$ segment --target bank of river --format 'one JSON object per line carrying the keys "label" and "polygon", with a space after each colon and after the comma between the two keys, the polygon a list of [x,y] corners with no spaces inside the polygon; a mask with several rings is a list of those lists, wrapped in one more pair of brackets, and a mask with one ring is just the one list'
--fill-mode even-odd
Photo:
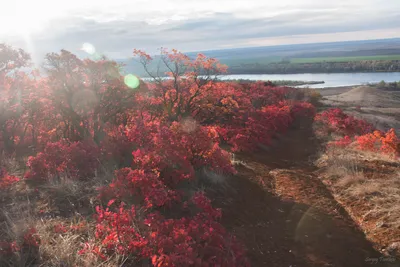
{"label": "bank of river", "polygon": [[383,80],[386,82],[400,81],[400,72],[387,72],[383,73],[334,73],[312,74],[271,74],[237,75],[225,75],[221,77],[221,80],[236,80],[240,79],[269,81],[281,81],[285,80],[292,81],[324,81],[324,84],[315,84],[305,85],[312,88],[338,87],[347,86],[358,85],[370,83],[377,83]]}

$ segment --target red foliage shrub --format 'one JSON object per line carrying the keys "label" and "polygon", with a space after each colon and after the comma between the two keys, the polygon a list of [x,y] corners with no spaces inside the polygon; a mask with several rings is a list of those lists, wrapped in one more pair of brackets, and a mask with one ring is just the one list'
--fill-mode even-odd
{"label": "red foliage shrub", "polygon": [[0,189],[6,189],[8,188],[13,184],[19,181],[20,180],[18,177],[7,174],[9,173],[4,169],[0,169]]}
{"label": "red foliage shrub", "polygon": [[304,119],[309,120],[313,120],[316,114],[316,112],[315,108],[311,103],[305,102],[294,102],[286,104],[290,106],[290,113],[294,121],[298,120],[299,122],[303,122]]}
{"label": "red foliage shrub", "polygon": [[344,137],[331,143],[330,145],[344,147],[352,143],[351,136],[356,136],[355,139],[359,149],[376,152],[380,151],[381,152],[395,157],[399,157],[399,139],[396,134],[394,129],[391,129],[386,133],[377,130],[373,131],[373,126],[365,121],[357,119],[344,113],[341,109],[330,109],[321,113],[316,115],[316,121],[322,122],[325,125],[332,131],[345,135]]}
{"label": "red foliage shrub", "polygon": [[102,156],[102,160],[107,164],[113,164],[119,167],[126,167],[131,165],[132,159],[132,152],[135,148],[134,143],[129,140],[126,134],[126,130],[124,126],[120,125],[111,129],[107,129],[107,135],[100,144],[100,147]]}
{"label": "red foliage shrub", "polygon": [[396,133],[394,129],[390,129],[381,140],[382,144],[381,149],[382,152],[387,154],[391,154],[398,157],[400,156],[400,140]]}
{"label": "red foliage shrub", "polygon": [[22,236],[17,238],[17,240],[9,241],[0,241],[0,266],[12,266],[17,265],[16,259],[21,258],[21,256],[29,259],[29,261],[35,261],[36,259],[34,257],[38,251],[40,246],[41,240],[35,228],[31,227],[24,231]]}
{"label": "red foliage shrub", "polygon": [[363,120],[356,119],[355,117],[345,114],[340,108],[330,109],[316,115],[316,121],[322,122],[325,125],[332,131],[345,135],[349,135],[350,136],[366,134],[372,132],[374,128],[372,125]]}
{"label": "red foliage shrub", "polygon": [[300,124],[305,122],[303,119],[312,120],[315,114],[315,108],[309,103],[301,102],[291,99],[292,95],[296,92],[296,89],[284,87],[276,87],[268,86],[261,82],[243,84],[222,82],[214,84],[215,92],[205,100],[203,105],[199,107],[199,111],[192,115],[203,124],[210,125],[215,125],[218,132],[222,137],[225,142],[232,146],[233,151],[242,150],[251,151],[263,146],[269,145],[271,137],[287,130],[291,124],[295,121]]}
{"label": "red foliage shrub", "polygon": [[[204,170],[227,175],[235,173],[230,161],[230,155],[219,147],[219,141],[230,145],[234,151],[241,150],[253,151],[270,144],[272,138],[288,129],[293,125],[305,123],[315,116],[315,109],[311,104],[299,101],[305,98],[297,89],[272,86],[263,82],[249,83],[219,82],[214,76],[226,72],[226,67],[214,59],[200,54],[194,59],[175,51],[161,50],[160,61],[168,70],[169,80],[152,75],[152,82],[138,88],[132,88],[125,84],[117,63],[103,59],[95,61],[81,59],[64,49],[60,52],[48,54],[45,60],[46,77],[42,78],[35,72],[30,76],[15,71],[26,65],[28,58],[21,52],[11,51],[16,64],[12,71],[0,72],[0,83],[6,90],[0,97],[2,101],[0,122],[4,127],[0,130],[1,148],[13,152],[17,146],[28,147],[39,152],[28,160],[29,170],[24,177],[29,180],[44,181],[61,176],[77,179],[87,179],[93,177],[98,169],[100,161],[118,169],[112,182],[101,189],[100,197],[110,201],[106,209],[97,206],[98,224],[96,228],[98,244],[88,244],[84,251],[90,251],[105,260],[112,253],[133,255],[138,259],[146,259],[155,266],[248,266],[243,250],[217,221],[221,214],[203,194],[196,194],[188,201],[191,193],[183,189]],[[330,123],[343,132],[363,132],[368,126],[349,116],[332,111]],[[40,240],[31,228],[24,238],[24,243],[30,246],[38,246]],[[134,53],[146,68],[153,57],[136,49]],[[83,231],[80,227],[68,229],[62,225],[54,225],[54,232],[61,233],[68,231]],[[14,177],[0,179],[0,188],[16,181]],[[390,149],[393,137],[389,135],[384,142],[385,151]],[[116,208],[114,203],[130,203]]]}
{"label": "red foliage shrub", "polygon": [[252,151],[258,149],[260,145],[269,145],[271,139],[275,134],[283,132],[287,130],[292,120],[290,113],[290,108],[287,106],[267,106],[259,110],[250,111],[245,113],[242,113],[229,125],[217,127],[218,132],[222,137],[224,141],[231,145],[233,151],[242,150]]}
{"label": "red foliage shrub", "polygon": [[97,147],[88,143],[76,142],[69,143],[64,141],[53,143],[48,143],[43,152],[38,153],[35,157],[29,157],[27,165],[30,170],[25,175],[26,179],[41,181],[50,179],[55,176],[64,175],[72,178],[83,179],[93,177],[98,166],[100,153]]}
{"label": "red foliage shrub", "polygon": [[84,179],[93,177],[99,165],[99,161],[100,155],[99,149],[95,145],[91,145],[87,143],[79,142],[73,142],[67,147],[67,151],[65,152],[66,158],[65,157],[66,165],[66,170],[69,176],[75,178]]}
{"label": "red foliage shrub", "polygon": [[359,148],[362,150],[377,152],[379,151],[386,154],[396,157],[400,155],[399,147],[400,141],[396,134],[394,129],[390,129],[387,133],[384,133],[379,131],[375,131],[372,133],[360,136],[356,138],[357,143]]}
{"label": "red foliage shrub", "polygon": [[113,198],[122,199],[133,199],[133,202],[147,209],[153,207],[170,206],[172,202],[177,199],[177,194],[172,190],[167,188],[159,178],[159,176],[155,173],[146,173],[142,170],[133,170],[129,168],[124,168],[116,171],[116,177],[109,186],[101,189],[100,197],[109,199]]}
{"label": "red foliage shrub", "polygon": [[[112,183],[101,189],[100,196],[110,201],[107,209],[98,208],[97,240],[103,244],[93,244],[86,248],[105,260],[112,253],[133,255],[140,259],[145,259],[157,266],[246,266],[247,262],[242,249],[217,221],[221,214],[204,195],[196,194],[191,201],[187,200],[191,193],[181,189],[204,170],[225,174],[234,173],[229,154],[219,148],[220,132],[228,136],[228,142],[239,147],[251,147],[258,142],[265,143],[278,131],[285,131],[292,120],[293,111],[288,105],[279,103],[286,100],[291,89],[267,86],[261,83],[243,85],[219,82],[214,79],[214,75],[226,72],[226,67],[216,60],[200,54],[193,60],[175,50],[170,51],[162,50],[161,59],[171,71],[167,73],[171,79],[156,79],[144,87],[134,88],[125,84],[117,63],[105,59],[95,60],[82,60],[68,51],[48,54],[45,59],[45,77],[41,77],[37,70],[28,75],[17,70],[29,65],[29,57],[22,50],[17,51],[1,45],[0,53],[9,53],[0,57],[0,84],[4,91],[1,95],[0,116],[0,149],[15,154],[35,151],[36,155],[28,159],[25,179],[42,182],[65,175],[74,179],[90,179],[98,172],[100,160],[119,168]],[[0,243],[0,251],[14,252],[20,249],[38,249],[40,239],[35,229],[30,227],[19,243]],[[79,225],[68,228],[61,224],[53,225],[55,233],[63,234],[70,230],[82,234],[84,226]],[[5,174],[0,176],[0,188],[7,187],[19,179]],[[153,58],[137,49],[135,53],[145,65]],[[131,208],[121,205],[119,209],[114,209],[115,203],[127,202]]]}
{"label": "red foliage shrub", "polygon": [[164,65],[169,71],[165,73],[171,79],[161,79],[154,74],[148,71],[148,66],[153,59],[143,51],[138,50],[134,50],[134,56],[138,57],[140,61],[144,66],[150,77],[153,77],[152,82],[148,84],[148,93],[141,96],[140,100],[142,107],[152,114],[158,117],[162,117],[170,121],[174,121],[179,120],[187,116],[193,116],[204,103],[207,98],[212,96],[215,89],[213,76],[226,72],[226,66],[219,63],[216,59],[208,58],[201,53],[193,60],[176,50],[169,51],[163,48],[160,55],[161,59],[160,63]]}
{"label": "red foliage shrub", "polygon": [[22,246],[33,247],[39,247],[40,243],[40,238],[35,228],[31,227],[25,233],[23,237],[23,241]]}
{"label": "red foliage shrub", "polygon": [[218,134],[214,128],[195,125],[192,129],[184,123],[179,123],[175,122],[170,125],[154,121],[146,122],[142,120],[141,124],[136,124],[128,127],[127,134],[131,141],[138,145],[138,149],[132,153],[134,158],[134,167],[149,171],[156,171],[160,173],[160,178],[165,183],[170,186],[176,185],[180,181],[193,178],[197,169],[206,168],[218,172],[230,174],[235,172],[231,164],[230,159],[228,154],[220,149],[217,142],[218,138]]}
{"label": "red foliage shrub", "polygon": [[190,266],[249,266],[248,261],[244,255],[243,249],[232,236],[226,233],[223,227],[215,221],[222,214],[212,207],[209,200],[202,194],[196,193],[190,202],[186,202],[183,206],[189,208],[190,204],[194,205],[198,211],[194,212],[193,216],[179,219],[167,219],[157,212],[145,215],[145,220],[141,220],[136,206],[131,206],[128,210],[123,203],[112,212],[110,205],[105,209],[97,207],[97,220],[96,237],[102,245],[87,245],[80,253],[92,252],[103,258],[112,253],[134,256],[137,260],[148,259],[155,266]]}
{"label": "red foliage shrub", "polygon": [[9,242],[1,241],[0,242],[0,255],[7,256],[9,256],[14,253],[20,251],[20,248],[16,241]]}
{"label": "red foliage shrub", "polygon": [[[255,109],[258,109],[267,106],[271,105],[275,105],[279,103],[288,99],[297,89],[286,87],[279,87],[269,86],[262,82],[254,82],[256,83],[251,83],[243,86],[242,92],[242,96],[247,96],[247,98]],[[242,107],[244,103],[241,103]]]}
{"label": "red foliage shrub", "polygon": [[377,152],[379,149],[380,145],[380,141],[383,135],[383,133],[379,131],[375,131],[372,133],[367,134],[357,137],[356,139],[358,146],[359,149],[364,150]]}
{"label": "red foliage shrub", "polygon": [[27,166],[28,166],[30,170],[26,172],[24,178],[29,180],[42,181],[47,180],[49,175],[48,172],[48,165],[46,162],[46,156],[44,153],[40,152],[34,157],[32,157],[32,156],[28,158]]}
{"label": "red foliage shrub", "polygon": [[[162,120],[180,120],[184,121],[188,116],[203,125],[214,125],[225,142],[233,146],[233,150],[253,150],[261,146],[269,145],[270,137],[277,133],[283,132],[288,128],[293,119],[297,120],[307,118],[311,120],[315,114],[315,109],[311,104],[301,102],[291,99],[296,89],[284,87],[273,87],[261,82],[243,84],[226,82],[212,82],[202,83],[198,81],[189,79],[175,79],[162,83],[156,80],[154,84],[149,86],[150,94],[138,101],[146,112],[145,116]],[[145,132],[137,133],[146,140],[147,136]],[[196,83],[195,87],[191,88],[188,84]],[[190,94],[185,94],[186,87]],[[201,87],[196,84],[200,83]]]}

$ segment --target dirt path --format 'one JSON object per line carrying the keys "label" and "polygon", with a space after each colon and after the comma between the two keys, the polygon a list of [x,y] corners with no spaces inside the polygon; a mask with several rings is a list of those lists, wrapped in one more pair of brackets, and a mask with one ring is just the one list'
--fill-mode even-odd
{"label": "dirt path", "polygon": [[243,241],[249,250],[248,253],[253,266],[275,266],[279,267],[318,266],[356,267],[361,266],[400,266],[399,264],[391,262],[393,259],[384,258],[372,248],[372,244],[366,240],[364,235],[357,227],[344,210],[339,206],[330,193],[316,176],[315,169],[309,159],[316,155],[318,148],[318,143],[311,133],[305,129],[301,129],[290,133],[283,138],[276,147],[259,155],[239,155],[237,160],[243,162],[237,167],[239,174],[230,180],[230,190],[222,190],[215,192],[216,204],[223,209],[223,224]]}

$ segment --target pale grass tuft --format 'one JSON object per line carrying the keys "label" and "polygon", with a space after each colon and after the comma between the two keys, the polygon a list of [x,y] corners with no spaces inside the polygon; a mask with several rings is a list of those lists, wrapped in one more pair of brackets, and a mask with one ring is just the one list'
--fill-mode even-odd
{"label": "pale grass tuft", "polygon": [[371,180],[373,181],[366,181],[363,183],[356,184],[347,189],[348,193],[352,196],[358,197],[362,197],[372,195],[379,195],[381,194],[382,184],[377,181]]}
{"label": "pale grass tuft", "polygon": [[248,169],[254,170],[253,169],[253,168],[249,166],[246,162],[243,161],[238,159],[236,155],[233,153],[231,154],[231,158],[230,160],[232,165],[235,166],[242,166]]}
{"label": "pale grass tuft", "polygon": [[363,172],[357,172],[353,174],[351,173],[346,175],[338,179],[338,180],[335,185],[335,186],[342,187],[346,187],[350,186],[354,184],[358,184],[366,180],[365,179]]}
{"label": "pale grass tuft", "polygon": [[325,160],[327,167],[327,175],[334,176],[338,178],[343,178],[347,177],[348,181],[352,176],[356,176],[359,178],[363,175],[359,169],[357,161],[347,149],[343,149],[339,150],[336,149],[328,151],[327,159]]}

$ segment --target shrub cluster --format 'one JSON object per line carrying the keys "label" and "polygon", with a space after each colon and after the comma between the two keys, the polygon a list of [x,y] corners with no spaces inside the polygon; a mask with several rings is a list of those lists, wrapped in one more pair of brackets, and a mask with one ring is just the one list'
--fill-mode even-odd
{"label": "shrub cluster", "polygon": [[335,108],[337,109],[330,109],[316,115],[316,120],[324,125],[331,131],[343,136],[328,145],[339,147],[346,147],[355,142],[358,149],[367,151],[378,152],[395,157],[399,157],[400,153],[400,141],[394,129],[391,129],[385,133],[374,129],[372,125],[365,121],[357,119],[344,113],[341,109]]}
{"label": "shrub cluster", "polygon": [[[244,247],[218,222],[222,212],[213,207],[209,198],[194,185],[203,181],[205,172],[228,177],[236,173],[230,161],[230,154],[221,148],[221,144],[227,145],[234,151],[254,151],[270,144],[272,138],[299,124],[312,121],[315,114],[314,106],[308,102],[293,88],[273,86],[267,83],[246,83],[222,82],[215,79],[216,75],[226,72],[226,67],[216,60],[200,54],[194,59],[176,51],[162,50],[160,61],[170,70],[166,79],[150,72],[152,56],[135,49],[134,54],[149,72],[152,82],[129,81],[119,73],[119,64],[104,58],[97,60],[81,59],[67,51],[48,54],[45,59],[45,76],[36,71],[28,74],[19,69],[29,65],[29,56],[20,50],[16,51],[7,46],[2,46],[0,52],[9,53],[11,57],[0,57],[9,68],[0,68],[0,85],[4,87],[1,95],[0,116],[0,148],[4,153],[30,155],[27,163],[28,169],[24,177],[28,181],[44,182],[61,177],[83,180],[94,178],[104,166],[116,168],[113,181],[99,190],[99,200],[109,204],[96,206],[96,239],[84,244],[79,254],[92,253],[105,260],[118,254],[130,259],[133,265],[143,261],[156,266],[249,266]],[[336,127],[345,130],[360,131],[368,126],[347,116],[335,122]],[[37,235],[32,229],[23,241],[30,246],[41,246]],[[0,189],[18,180],[11,176],[4,176],[0,181]],[[11,242],[1,246],[3,251],[16,251],[18,246]],[[54,227],[56,233],[63,234],[71,230],[61,224]]]}
{"label": "shrub cluster", "polygon": [[330,129],[330,131],[345,135],[350,135],[348,136],[366,134],[371,132],[375,129],[371,124],[363,120],[357,119],[354,117],[345,113],[339,108],[335,108],[333,109],[329,109],[325,111],[318,114],[315,119],[318,123],[319,121]]}

